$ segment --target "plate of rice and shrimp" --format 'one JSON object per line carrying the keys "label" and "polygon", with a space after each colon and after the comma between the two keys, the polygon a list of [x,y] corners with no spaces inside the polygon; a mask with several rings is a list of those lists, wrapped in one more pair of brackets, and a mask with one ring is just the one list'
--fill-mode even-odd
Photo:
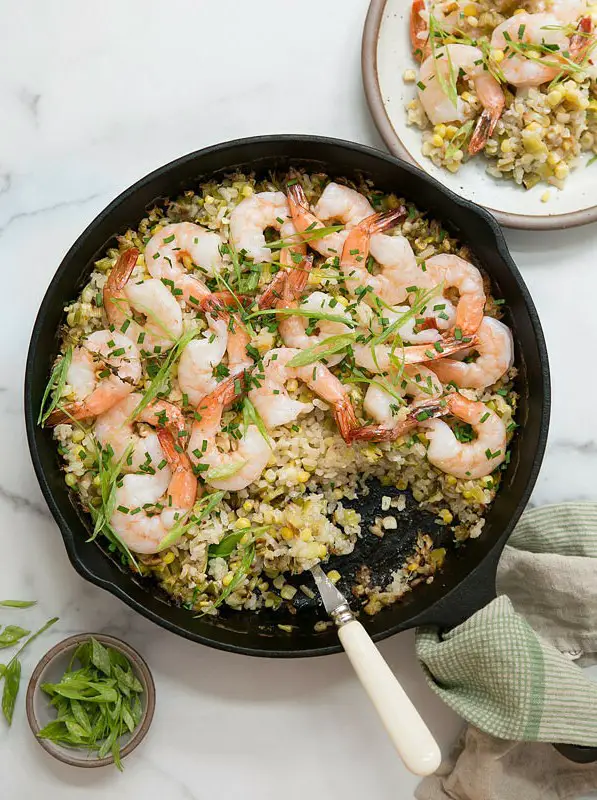
{"label": "plate of rice and shrimp", "polygon": [[[520,424],[526,419],[527,388],[519,384],[528,367],[518,358],[507,301],[469,245],[413,199],[355,173],[349,177],[304,167],[298,159],[281,169],[225,171],[142,205],[146,210],[94,254],[74,293],[64,296],[57,351],[44,371],[45,389],[38,399],[31,436],[43,437],[53,451],[52,492],[65,491],[89,535],[78,539],[76,547],[106,554],[121,570],[189,620],[229,625],[235,617],[266,616],[278,633],[300,627],[301,608],[316,606],[309,568],[319,563],[369,618],[440,579],[446,563],[484,536],[486,521],[505,477],[519,466],[510,463]],[[391,564],[382,576],[375,559]]]}
{"label": "plate of rice and shrimp", "polygon": [[391,151],[410,160],[457,193],[487,207],[504,226],[537,229],[575,226],[597,219],[597,203],[593,186],[597,159],[597,70],[594,59],[597,43],[595,6],[589,6],[587,0],[412,0],[372,0],[363,40],[363,74],[368,101],[378,128]]}

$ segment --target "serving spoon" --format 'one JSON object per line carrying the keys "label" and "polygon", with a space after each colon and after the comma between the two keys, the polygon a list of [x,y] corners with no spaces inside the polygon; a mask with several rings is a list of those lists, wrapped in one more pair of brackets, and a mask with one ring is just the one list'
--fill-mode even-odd
{"label": "serving spoon", "polygon": [[440,766],[441,756],[439,747],[423,720],[365,629],[355,617],[345,597],[325,574],[320,565],[315,565],[311,570],[326,611],[337,626],[339,639],[363,687],[369,696],[389,736],[406,767],[415,774],[423,776],[431,774]]}

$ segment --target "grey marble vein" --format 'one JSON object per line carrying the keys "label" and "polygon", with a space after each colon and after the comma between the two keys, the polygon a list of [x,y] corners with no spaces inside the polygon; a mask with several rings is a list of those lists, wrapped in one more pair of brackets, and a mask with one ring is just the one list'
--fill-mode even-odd
{"label": "grey marble vein", "polygon": [[584,456],[592,456],[597,455],[597,441],[593,440],[589,440],[585,442],[579,443],[569,440],[563,440],[551,443],[551,448],[557,450],[572,451]]}
{"label": "grey marble vein", "polygon": [[38,124],[39,108],[39,102],[41,98],[41,93],[35,93],[26,88],[22,88],[19,94],[20,99],[31,114],[36,125]]}
{"label": "grey marble vein", "polygon": [[11,506],[15,512],[29,511],[39,516],[46,518],[50,517],[50,512],[45,506],[9,490],[0,485],[0,501],[4,501]]}
{"label": "grey marble vein", "polygon": [[0,173],[0,195],[7,193],[10,191],[12,184],[12,176],[10,172]]}
{"label": "grey marble vein", "polygon": [[51,212],[59,209],[71,207],[85,204],[99,197],[102,193],[95,193],[85,197],[72,200],[60,201],[54,204],[42,208],[29,211],[18,212],[9,217],[7,221],[0,227],[0,238],[12,224],[20,219],[35,217],[45,213]]}

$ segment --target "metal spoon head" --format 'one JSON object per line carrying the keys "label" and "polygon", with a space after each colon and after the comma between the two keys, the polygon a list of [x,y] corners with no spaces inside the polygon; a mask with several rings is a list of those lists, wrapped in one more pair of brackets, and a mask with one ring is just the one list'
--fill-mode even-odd
{"label": "metal spoon head", "polygon": [[321,566],[317,563],[311,570],[319,592],[321,596],[327,613],[331,615],[333,611],[342,605],[347,605],[346,599],[322,570]]}

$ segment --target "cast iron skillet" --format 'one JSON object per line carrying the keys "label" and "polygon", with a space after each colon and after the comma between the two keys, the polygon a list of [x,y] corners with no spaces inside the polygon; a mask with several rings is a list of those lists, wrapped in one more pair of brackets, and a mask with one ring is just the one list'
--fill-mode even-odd
{"label": "cast iron skillet", "polygon": [[[452,194],[433,179],[397,158],[345,141],[309,136],[264,136],[228,142],[187,155],[153,172],[125,191],[96,218],[69,250],[51,283],[36,320],[28,354],[25,383],[25,408],[28,439],[33,462],[44,496],[60,528],[71,563],[83,577],[113,593],[137,611],[172,632],[207,645],[244,654],[275,657],[315,656],[340,651],[335,630],[315,633],[313,623],[326,617],[318,604],[299,593],[304,602],[296,609],[259,613],[225,613],[217,619],[195,617],[191,612],[173,605],[152,586],[136,578],[97,543],[87,543],[90,524],[65,486],[51,432],[35,426],[41,399],[58,346],[57,335],[65,304],[79,293],[96,261],[113,242],[115,235],[137,225],[149,207],[162,197],[171,197],[205,179],[240,168],[266,176],[269,170],[300,166],[353,180],[362,174],[372,179],[378,188],[406,197],[470,246],[475,257],[493,279],[498,295],[506,299],[507,321],[514,333],[520,402],[518,417],[520,426],[496,501],[489,511],[483,535],[457,550],[449,549],[444,568],[431,585],[420,585],[401,602],[363,621],[375,641],[416,625],[432,624],[451,628],[494,598],[496,565],[503,547],[528,500],[543,457],[548,428],[550,397],[548,360],[542,330],[531,297],[507,249],[503,235],[494,219],[479,207]],[[384,579],[397,567],[420,529],[432,533],[440,542],[442,533],[434,527],[433,516],[420,513],[411,502],[400,518],[402,528],[381,540],[366,535],[353,556],[337,562],[349,582],[364,561],[371,565],[374,578]],[[379,485],[356,504],[367,520],[379,512]],[[291,635],[278,628],[278,623],[295,625]],[[303,576],[297,583],[310,583]]]}

